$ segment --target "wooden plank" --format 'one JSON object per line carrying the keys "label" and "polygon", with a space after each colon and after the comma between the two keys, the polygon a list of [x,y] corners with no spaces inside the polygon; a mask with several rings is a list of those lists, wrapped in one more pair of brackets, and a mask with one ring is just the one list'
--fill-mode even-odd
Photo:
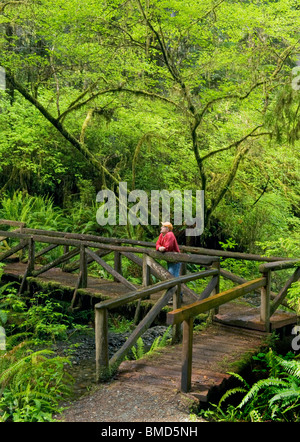
{"label": "wooden plank", "polygon": [[221,250],[201,248],[199,247],[183,246],[179,246],[181,251],[185,251],[190,253],[194,253],[201,254],[209,256],[217,256],[225,258],[231,258],[245,260],[250,260],[267,262],[282,261],[289,259],[290,258],[260,256],[261,255],[227,251]]}
{"label": "wooden plank", "polygon": [[270,321],[270,298],[271,276],[271,272],[270,270],[266,272],[263,275],[266,280],[266,284],[265,285],[261,287],[261,299],[260,316],[261,322],[263,322],[266,331],[270,330],[269,329]]}
{"label": "wooden plank", "polygon": [[25,227],[26,225],[26,223],[24,222],[16,221],[12,220],[0,219],[0,225],[5,225],[21,227]]}
{"label": "wooden plank", "polygon": [[10,256],[17,252],[18,251],[22,249],[28,245],[28,240],[26,241],[22,241],[17,245],[13,247],[7,251],[1,254],[0,257],[0,262],[6,259]]}
{"label": "wooden plank", "polygon": [[210,296],[212,292],[218,285],[219,279],[218,275],[217,274],[216,276],[214,276],[207,286],[201,293],[199,297],[200,301],[201,300],[205,299]]}
{"label": "wooden plank", "polygon": [[143,277],[141,278],[143,279],[142,283],[144,287],[149,286],[151,281],[150,276],[150,267],[151,263],[149,255],[143,254],[143,258],[142,273]]}
{"label": "wooden plank", "polygon": [[73,310],[74,308],[75,303],[77,295],[78,289],[80,288],[82,280],[82,272],[79,272],[78,278],[77,281],[73,295],[71,302],[70,309]]}
{"label": "wooden plank", "polygon": [[106,378],[107,378],[109,370],[108,341],[108,313],[107,309],[95,310],[95,334],[96,356],[96,381],[98,382]]}
{"label": "wooden plank", "polygon": [[136,290],[136,286],[130,282],[115,270],[102,259],[92,251],[88,248],[87,247],[86,252],[89,256],[90,256],[98,263],[109,273],[116,279],[127,287],[133,290]]}
{"label": "wooden plank", "polygon": [[113,367],[121,361],[129,350],[136,342],[139,337],[147,330],[161,310],[167,304],[169,300],[173,295],[176,290],[176,287],[171,287],[164,293],[158,301],[151,309],[139,324],[134,331],[129,337],[122,347],[119,349],[111,359],[109,363],[110,367]]}
{"label": "wooden plank", "polygon": [[[122,276],[123,276],[122,271],[122,256],[120,252],[119,251],[115,251],[114,254],[114,270],[119,274]],[[114,280],[117,281],[117,279],[118,278],[114,277]]]}
{"label": "wooden plank", "polygon": [[58,246],[57,244],[52,244],[44,248],[43,249],[36,253],[35,257],[37,258],[47,253],[55,248],[59,247]]}
{"label": "wooden plank", "polygon": [[[142,241],[125,238],[104,237],[96,235],[84,234],[78,234],[55,231],[50,231],[39,229],[24,228],[24,232],[32,234],[46,235],[69,238],[70,239],[79,239],[85,241],[94,241],[113,244],[126,244],[139,245],[141,246],[155,248],[156,244],[155,242]],[[290,259],[288,258],[262,256],[260,255],[226,251],[213,249],[208,249],[204,248],[179,245],[180,251],[210,256],[215,256],[258,261],[270,262]]]}
{"label": "wooden plank", "polygon": [[57,266],[61,264],[74,256],[79,253],[79,248],[76,248],[57,258],[50,263],[49,263],[38,269],[32,272],[33,276],[37,276],[51,269],[52,268]]}
{"label": "wooden plank", "polygon": [[284,261],[280,261],[269,263],[265,263],[267,264],[260,265],[259,270],[262,274],[268,271],[273,271],[287,269],[295,267],[300,266],[300,258],[297,259],[289,259]]}
{"label": "wooden plank", "polygon": [[182,354],[182,362],[181,383],[181,391],[187,393],[191,388],[192,361],[193,341],[193,318],[189,317],[188,319],[183,321],[183,331]]}
{"label": "wooden plank", "polygon": [[211,276],[217,275],[217,270],[205,270],[207,271],[198,272],[190,275],[186,275],[158,283],[125,295],[115,300],[104,301],[95,305],[95,308],[115,308],[138,299],[143,298],[157,292],[167,289],[176,285],[180,282],[187,282],[201,278]]}
{"label": "wooden plank", "polygon": [[210,310],[230,301],[246,294],[253,290],[263,286],[266,282],[266,278],[259,278],[254,280],[233,288],[212,296],[210,298],[200,301],[194,303],[177,310],[172,311],[167,314],[167,324],[175,324],[183,321],[190,317],[193,317],[201,313],[204,313]]}
{"label": "wooden plank", "polygon": [[[78,259],[71,263],[64,265],[63,271],[72,273],[80,268],[80,259]],[[98,250],[95,251],[95,252],[99,257],[103,257],[111,253],[111,251],[107,251],[107,250],[104,251],[100,249]],[[95,260],[92,257],[88,256],[86,258],[87,262],[87,266],[88,265]]]}
{"label": "wooden plank", "polygon": [[[203,265],[208,265],[219,260],[219,258],[213,256],[191,255],[183,253],[167,252],[162,253],[162,252],[153,251],[152,249],[127,246],[119,246],[90,241],[86,240],[82,241],[82,240],[69,239],[66,237],[58,237],[43,235],[33,235],[36,242],[54,243],[55,244],[68,245],[76,247],[80,247],[81,244],[83,244],[87,247],[92,248],[99,248],[114,251],[125,251],[137,253],[145,253],[154,258],[161,259],[170,262],[188,262]],[[22,237],[26,238],[29,236],[25,234],[19,234],[15,233],[16,237]],[[13,232],[8,232],[13,238]],[[0,236],[2,233],[0,230]]]}
{"label": "wooden plank", "polygon": [[[173,275],[165,268],[151,257],[147,255],[148,257],[148,263],[150,263],[150,272],[157,278],[163,281],[173,278]],[[182,283],[181,288],[182,293],[192,300],[199,300],[199,295],[194,291]],[[123,255],[137,264],[142,267],[143,259],[137,256],[133,253],[127,252],[122,252]],[[186,263],[182,263],[182,267],[184,267]],[[181,274],[184,275],[185,273]]]}

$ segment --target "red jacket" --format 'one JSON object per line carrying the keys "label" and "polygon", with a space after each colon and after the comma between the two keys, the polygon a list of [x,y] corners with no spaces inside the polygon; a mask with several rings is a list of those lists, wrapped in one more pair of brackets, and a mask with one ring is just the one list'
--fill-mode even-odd
{"label": "red jacket", "polygon": [[163,234],[161,233],[156,243],[156,250],[157,250],[162,246],[166,248],[166,252],[180,252],[176,238],[173,232],[169,231],[163,237]]}

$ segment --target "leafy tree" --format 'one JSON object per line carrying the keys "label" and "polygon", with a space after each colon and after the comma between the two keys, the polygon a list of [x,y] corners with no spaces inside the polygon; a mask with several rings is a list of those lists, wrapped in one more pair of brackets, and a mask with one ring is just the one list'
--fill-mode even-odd
{"label": "leafy tree", "polygon": [[[3,3],[1,9],[1,26],[3,30],[0,64],[5,67],[11,100],[13,103],[17,91],[30,102],[63,138],[73,147],[68,156],[71,160],[74,150],[87,162],[98,186],[117,186],[120,179],[127,179],[133,186],[145,186],[149,189],[162,175],[169,186],[193,185],[206,191],[206,223],[227,195],[242,165],[250,157],[264,153],[257,171],[268,163],[270,157],[269,140],[273,129],[265,125],[265,118],[276,97],[276,92],[289,76],[299,47],[298,10],[291,0],[269,1],[265,3],[197,0],[187,5],[177,0],[169,2],[153,0],[110,1],[101,3],[90,0],[83,5],[73,0],[51,2],[28,0],[24,2]],[[266,181],[264,176],[263,184],[250,186],[255,200],[260,197]],[[163,161],[157,161],[157,173],[150,179],[149,162],[158,156]],[[60,137],[59,150],[63,152],[62,141]]]}

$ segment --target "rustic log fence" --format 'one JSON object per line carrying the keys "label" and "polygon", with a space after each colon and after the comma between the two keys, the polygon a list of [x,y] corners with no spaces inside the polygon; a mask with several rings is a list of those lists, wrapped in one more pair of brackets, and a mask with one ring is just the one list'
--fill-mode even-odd
{"label": "rustic log fence", "polygon": [[[270,318],[285,298],[291,285],[300,278],[300,259],[282,260],[263,264],[259,267],[262,277],[244,283],[231,289],[222,292],[205,299],[172,311],[167,314],[167,324],[174,325],[183,323],[182,369],[181,376],[181,391],[188,392],[191,387],[192,365],[193,337],[193,319],[198,315],[220,307],[224,304],[254,291],[260,288],[261,294],[260,319],[266,332],[270,332]],[[295,268],[294,272],[272,303],[270,290],[271,284],[271,271]]]}
{"label": "rustic log fence", "polygon": [[[183,322],[183,356],[181,382],[181,391],[189,391],[191,384],[193,328],[194,317],[201,313],[216,310],[222,305],[232,300],[254,291],[259,291],[261,295],[260,317],[266,331],[270,330],[270,318],[280,305],[284,304],[286,295],[292,283],[298,280],[300,276],[299,259],[295,260],[279,257],[267,257],[258,255],[206,249],[186,246],[180,246],[180,253],[163,253],[155,251],[155,243],[126,239],[101,237],[96,235],[81,234],[26,228],[25,223],[7,220],[0,220],[0,225],[6,225],[17,229],[11,231],[0,230],[0,241],[14,240],[14,244],[0,253],[0,262],[18,253],[20,260],[28,263],[20,285],[19,294],[24,291],[28,276],[36,277],[55,267],[67,272],[78,272],[70,308],[75,308],[79,289],[88,288],[88,265],[95,261],[116,281],[124,285],[131,292],[118,298],[101,302],[95,305],[96,374],[98,380],[102,379],[117,366],[137,340],[146,330],[173,296],[173,311],[167,314],[167,323],[173,326],[173,341],[179,340],[181,335],[181,326]],[[136,308],[134,322],[138,324],[142,299],[161,292],[161,296],[137,326],[122,348],[109,360],[108,353],[108,315],[111,310],[129,303],[136,302]],[[259,268],[262,276],[252,281],[247,281],[239,276],[220,268],[220,259],[232,258],[262,262]],[[142,268],[142,287],[127,280],[122,273],[122,257],[125,257]],[[277,295],[271,291],[271,276],[272,272],[291,268],[295,265],[295,271]],[[160,264],[160,260],[183,263],[180,277],[175,278]],[[37,260],[59,246],[64,249],[62,255],[43,265],[37,265]],[[208,283],[200,295],[187,286],[187,282],[196,281],[204,278],[210,278]],[[219,293],[220,276],[240,285]],[[189,262],[200,266],[201,270],[191,274],[185,274]],[[187,295],[194,302],[181,308],[180,293]],[[112,267],[103,258],[114,252],[114,263]],[[160,282],[151,285],[151,274]]]}

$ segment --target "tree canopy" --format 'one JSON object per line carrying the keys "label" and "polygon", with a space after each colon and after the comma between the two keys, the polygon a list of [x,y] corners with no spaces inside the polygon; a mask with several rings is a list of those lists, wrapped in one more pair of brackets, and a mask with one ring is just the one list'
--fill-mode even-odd
{"label": "tree canopy", "polygon": [[[269,217],[270,228],[286,231],[295,225],[299,210],[299,91],[292,89],[292,69],[296,66],[299,49],[299,11],[297,2],[288,0],[268,1],[194,0],[189,2],[156,0],[101,1],[89,0],[83,3],[76,0],[0,1],[0,64],[6,71],[7,92],[1,95],[0,134],[1,178],[2,191],[19,188],[35,193],[52,193],[60,204],[64,204],[67,193],[75,194],[86,180],[96,190],[107,187],[115,190],[120,181],[127,181],[131,189],[201,189],[205,191],[205,222],[212,229],[233,232],[240,238],[246,235],[248,245],[256,239],[257,222],[264,232],[265,216]],[[289,130],[283,122],[289,120]]]}

